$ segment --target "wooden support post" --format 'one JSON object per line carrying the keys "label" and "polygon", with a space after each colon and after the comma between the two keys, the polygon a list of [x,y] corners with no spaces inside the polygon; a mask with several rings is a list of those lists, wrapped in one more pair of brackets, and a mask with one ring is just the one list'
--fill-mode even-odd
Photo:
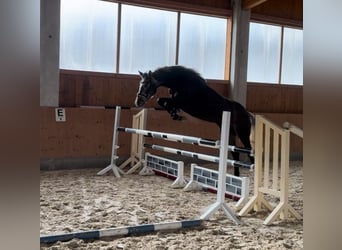
{"label": "wooden support post", "polygon": [[233,15],[232,20],[232,36],[231,53],[230,76],[230,86],[229,97],[245,106],[246,102],[247,84],[247,64],[249,33],[249,28],[250,10],[243,10],[242,7],[241,0],[232,0]]}

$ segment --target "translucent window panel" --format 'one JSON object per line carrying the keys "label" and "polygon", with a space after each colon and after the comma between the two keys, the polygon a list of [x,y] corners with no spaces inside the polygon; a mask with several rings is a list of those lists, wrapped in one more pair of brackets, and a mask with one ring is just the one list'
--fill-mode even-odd
{"label": "translucent window panel", "polygon": [[115,72],[116,64],[117,25],[118,5],[110,2],[93,0],[61,0],[61,16],[60,39],[60,68],[66,69],[92,71],[107,72]]}
{"label": "translucent window panel", "polygon": [[224,79],[225,62],[226,42],[227,19],[181,13],[179,49],[179,64],[195,69],[206,78],[215,79]]}
{"label": "translucent window panel", "polygon": [[177,20],[177,13],[173,12],[127,5],[122,5],[121,30],[120,53],[120,58],[119,69],[120,73],[126,73],[137,74],[139,69],[141,71],[153,70],[159,67],[175,64],[176,46]]}
{"label": "translucent window panel", "polygon": [[252,82],[274,83],[278,83],[279,79],[280,53],[281,41],[281,26],[276,26],[257,23],[250,23],[249,42],[248,60],[247,81]]}
{"label": "translucent window panel", "polygon": [[284,28],[283,41],[282,67],[282,72],[281,83],[290,84],[294,84],[303,85],[303,31],[298,29],[288,28]]}

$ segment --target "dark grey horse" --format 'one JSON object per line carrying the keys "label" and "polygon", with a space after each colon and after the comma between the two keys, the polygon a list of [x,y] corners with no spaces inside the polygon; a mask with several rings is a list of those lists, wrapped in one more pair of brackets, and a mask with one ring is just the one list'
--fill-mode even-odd
{"label": "dark grey horse", "polygon": [[[160,106],[166,109],[173,119],[182,121],[182,117],[177,113],[181,110],[197,118],[214,123],[221,127],[222,111],[231,111],[230,131],[229,144],[235,146],[235,140],[237,135],[246,149],[251,149],[250,135],[252,124],[252,117],[246,109],[239,103],[228,99],[219,94],[207,85],[205,80],[196,71],[180,66],[168,66],[157,69],[154,72],[150,71],[145,73],[139,72],[141,78],[139,89],[135,101],[135,105],[139,107],[143,106],[149,99],[153,97],[159,87],[163,86],[169,89],[171,98],[159,98],[157,101]],[[240,176],[239,167],[234,167],[234,176]],[[239,153],[232,152],[233,159],[239,161]],[[251,163],[254,163],[254,157],[249,156]]]}

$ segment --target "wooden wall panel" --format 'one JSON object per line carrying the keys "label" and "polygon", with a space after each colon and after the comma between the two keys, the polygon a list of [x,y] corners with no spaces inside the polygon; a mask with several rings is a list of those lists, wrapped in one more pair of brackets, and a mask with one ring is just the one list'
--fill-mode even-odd
{"label": "wooden wall panel", "polygon": [[[93,157],[97,157],[110,156],[112,143],[113,129],[115,109],[81,108],[66,108],[66,122],[55,122],[55,109],[46,107],[41,109],[40,131],[41,159],[54,158]],[[183,113],[185,121],[176,121],[172,120],[167,112],[159,110],[149,109],[148,116],[147,128],[151,130],[190,135],[208,138],[212,137],[219,138],[219,128],[214,124],[202,121]],[[130,151],[130,135],[127,133],[119,133],[119,151],[120,155],[127,157]],[[120,123],[121,126],[132,127],[132,115],[140,111],[140,109],[122,109]],[[172,146],[177,146],[172,142],[162,142],[163,145]],[[183,147],[188,150],[194,148],[190,144]]]}
{"label": "wooden wall panel", "polygon": [[[267,0],[267,1],[253,8],[251,12],[251,18],[254,20],[265,21],[287,25],[303,27],[303,0]],[[157,8],[173,10],[178,10],[186,12],[202,13],[204,14],[220,16],[232,16],[231,0],[213,0],[209,1],[205,0],[119,0],[119,2],[144,6],[148,6]],[[113,0],[114,2],[118,1]]]}
{"label": "wooden wall panel", "polygon": [[209,1],[205,0],[173,0],[173,2],[178,3],[183,3],[200,6],[204,6],[212,8],[227,9],[231,9],[231,6],[230,1],[224,0],[213,0]]}
{"label": "wooden wall panel", "polygon": [[[251,16],[252,20],[264,21],[269,22],[299,27],[303,27],[303,0],[267,0],[267,1],[251,9]],[[227,16],[232,16],[231,0],[214,0],[210,1],[204,0],[121,0],[121,2],[148,6],[165,9],[178,10],[189,12],[202,13],[210,15]]]}
{"label": "wooden wall panel", "polygon": [[[123,107],[134,107],[134,102],[140,79],[140,77],[136,75],[108,74],[100,73],[81,72],[71,71],[62,71],[60,75],[60,107],[67,107],[92,106],[102,106],[113,107],[119,105]],[[208,84],[218,92],[225,96],[228,96],[228,81],[208,80]],[[169,96],[167,88],[159,88],[156,94],[156,98],[159,96]],[[153,100],[147,103],[146,107],[158,107],[155,101]]]}
{"label": "wooden wall panel", "polygon": [[[209,15],[219,16],[223,16],[223,17],[231,15],[230,1],[226,0],[214,0],[210,1],[204,0],[118,0],[122,3],[132,4],[140,6],[145,6],[169,10],[186,12],[195,13],[201,13]],[[116,3],[118,1],[112,0]],[[106,1],[112,1],[108,0]]]}
{"label": "wooden wall panel", "polygon": [[[123,107],[134,107],[134,101],[140,77],[135,75],[103,74],[97,73],[73,72],[61,72],[60,77],[60,106],[65,107],[94,106],[102,106],[113,107],[119,105]],[[254,112],[281,113],[303,113],[303,87],[294,85],[269,84],[255,83],[247,83],[247,95],[246,106],[249,111]],[[218,92],[224,96],[228,96],[229,87],[229,81],[212,80],[208,80],[208,84]],[[157,92],[154,100],[149,101],[146,106],[147,108],[152,107],[159,108],[155,99],[161,96],[168,96],[168,92],[166,88],[159,88]]]}
{"label": "wooden wall panel", "polygon": [[280,24],[294,26],[299,27],[303,27],[303,0],[285,0],[287,1],[279,0],[267,0],[267,1],[251,9],[251,20],[267,21]]}
{"label": "wooden wall panel", "polygon": [[114,106],[119,105],[129,107],[133,105],[135,96],[137,90],[140,77],[132,75],[133,76],[113,74],[75,72],[69,71],[65,73],[60,73],[60,106],[66,107],[91,106]]}
{"label": "wooden wall panel", "polygon": [[[41,108],[40,142],[41,146],[41,159],[59,159],[82,158],[110,157],[111,152],[115,109],[66,108],[66,122],[55,122],[55,114],[54,108]],[[202,121],[183,113],[186,119],[183,121],[175,121],[170,118],[168,114],[164,111],[149,109],[147,117],[147,129],[157,131],[196,136],[204,138],[219,139],[220,135],[219,128],[214,124]],[[218,155],[218,151],[213,149],[147,138],[145,142],[158,144],[208,154]],[[302,114],[274,114],[262,114],[281,126],[286,120],[302,128]],[[128,158],[130,150],[130,134],[126,133],[119,133],[119,146],[118,153],[121,158]],[[120,126],[131,127],[133,114],[137,113],[140,109],[122,109]],[[302,140],[294,136],[291,140],[291,153],[299,156],[302,152]],[[153,152],[162,155],[166,153],[159,152]]]}
{"label": "wooden wall panel", "polygon": [[[133,107],[134,100],[140,76],[77,72],[61,72],[61,106],[75,106],[75,108],[67,108],[67,120],[66,124],[54,122],[54,108],[42,108],[41,132],[41,158],[46,159],[83,158],[87,159],[95,157],[110,157],[114,117],[114,109],[97,109],[81,108],[77,106],[114,106]],[[253,83],[247,83],[247,109],[254,113],[261,113],[280,125],[287,120],[302,128],[302,117],[303,87],[299,86]],[[148,129],[209,138],[219,138],[219,131],[216,125],[199,120],[183,113],[187,121],[173,121],[165,111],[149,109],[148,116]],[[158,143],[164,145],[207,154],[217,154],[216,150],[163,141]],[[120,158],[128,158],[130,150],[130,134],[119,133],[119,152]],[[291,155],[300,159],[302,153],[302,139],[291,135]],[[209,85],[224,96],[228,96],[228,81],[208,80]],[[132,123],[132,116],[139,109],[123,109],[121,117],[121,125],[129,127]],[[168,96],[166,88],[159,88],[155,98],[159,96]],[[150,101],[146,107],[157,107],[156,99]],[[151,151],[160,155],[166,155],[166,153]]]}
{"label": "wooden wall panel", "polygon": [[40,110],[41,114],[40,125],[40,130],[41,158],[58,158],[79,157],[94,156],[92,157],[107,156],[111,146],[111,138],[114,116],[114,110],[96,109],[86,109],[66,108],[66,122],[55,122],[55,109],[53,108],[42,107]]}
{"label": "wooden wall panel", "polygon": [[288,113],[303,114],[303,88],[302,86],[274,84],[248,83],[247,88],[247,95],[246,106],[249,111],[253,112],[276,113]]}
{"label": "wooden wall panel", "polygon": [[[63,72],[59,75],[61,80],[60,87],[60,106],[65,107],[94,106],[102,106],[113,107],[117,105],[125,107],[134,107],[134,101],[140,78],[134,75],[125,75],[109,74],[91,73]],[[294,85],[267,84],[257,83],[247,83],[247,100],[246,105],[248,110],[252,112],[283,113],[303,113],[303,87]],[[228,87],[229,81],[212,80],[208,80],[208,84],[218,92],[224,96],[228,96]],[[154,99],[147,103],[146,107],[158,107],[155,99],[161,96],[168,96],[168,92],[166,88],[159,88]]]}

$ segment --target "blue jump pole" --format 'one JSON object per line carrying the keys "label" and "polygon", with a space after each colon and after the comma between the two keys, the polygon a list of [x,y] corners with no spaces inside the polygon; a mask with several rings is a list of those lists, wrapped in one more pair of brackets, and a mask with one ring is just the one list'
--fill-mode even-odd
{"label": "blue jump pole", "polygon": [[161,231],[177,230],[201,226],[203,220],[199,219],[189,220],[162,223],[150,224],[145,224],[136,226],[122,227],[105,229],[89,231],[67,233],[63,234],[47,235],[40,237],[40,243],[50,244],[54,243],[58,241],[68,241],[74,239],[91,240],[98,239],[106,237],[121,237],[126,236],[146,234]]}

